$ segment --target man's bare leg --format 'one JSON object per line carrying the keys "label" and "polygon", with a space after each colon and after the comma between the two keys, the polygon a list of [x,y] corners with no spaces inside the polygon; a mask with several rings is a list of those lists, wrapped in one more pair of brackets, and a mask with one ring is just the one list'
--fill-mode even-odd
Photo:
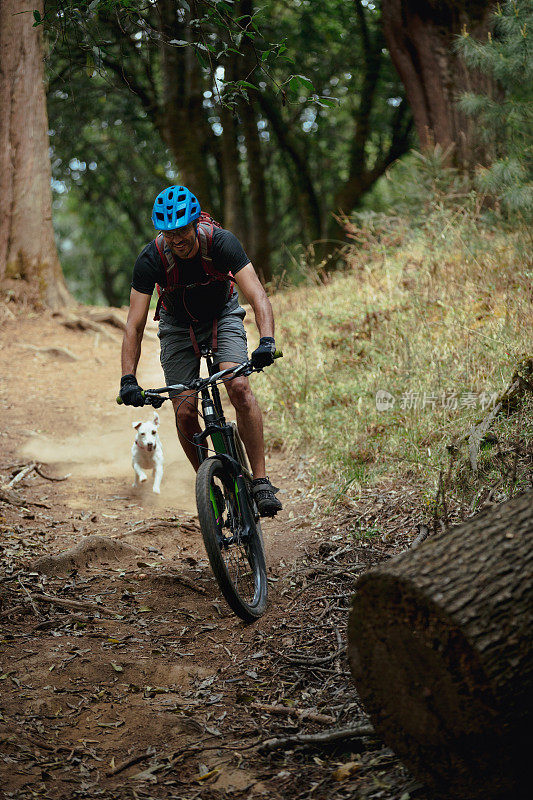
{"label": "man's bare leg", "polygon": [[[248,378],[242,376],[225,383],[229,398],[236,412],[238,430],[245,446],[254,478],[261,478],[266,476],[262,415],[259,405],[250,387]],[[228,363],[220,363],[220,370],[233,365]]]}
{"label": "man's bare leg", "polygon": [[[249,384],[248,378],[240,377],[225,383],[230,400],[236,411],[238,430],[245,446],[254,478],[260,478],[266,476],[262,415],[260,408]],[[172,400],[176,417],[176,424],[179,440],[183,449],[193,467],[197,472],[199,465],[196,448],[192,441],[194,435],[201,430],[198,418],[197,405],[193,397],[182,402],[187,395],[183,394]],[[220,370],[235,365],[227,363],[221,363]]]}

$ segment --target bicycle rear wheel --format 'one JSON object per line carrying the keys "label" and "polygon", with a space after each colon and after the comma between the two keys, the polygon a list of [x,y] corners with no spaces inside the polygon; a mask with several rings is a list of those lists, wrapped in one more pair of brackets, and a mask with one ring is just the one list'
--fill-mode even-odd
{"label": "bicycle rear wheel", "polygon": [[264,613],[267,603],[267,580],[265,560],[260,531],[254,521],[251,534],[246,535],[242,512],[242,503],[249,504],[248,497],[238,493],[234,479],[220,458],[212,457],[201,463],[196,480],[196,498],[202,536],[212,570],[226,601],[235,613],[246,622],[254,621]]}

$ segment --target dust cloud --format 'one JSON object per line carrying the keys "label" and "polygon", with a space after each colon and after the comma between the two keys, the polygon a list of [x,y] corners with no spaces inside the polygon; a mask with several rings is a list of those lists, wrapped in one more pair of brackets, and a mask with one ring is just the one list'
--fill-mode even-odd
{"label": "dust cloud", "polygon": [[[147,482],[137,489],[132,488],[134,475],[131,463],[131,448],[136,434],[131,423],[153,419],[154,410],[150,407],[136,408],[113,405],[112,410],[95,410],[91,426],[64,438],[58,435],[48,436],[32,431],[29,438],[18,451],[25,460],[32,460],[56,466],[60,473],[90,479],[109,479],[109,493],[130,496],[134,498],[142,497],[144,503],[153,501],[154,505],[173,506],[187,512],[195,512],[195,473],[182,450],[177,437],[172,404],[167,400],[159,410],[160,423],[159,432],[164,454],[164,470],[160,497],[152,493],[152,474],[149,470]],[[141,386],[148,388],[164,385],[157,347],[149,347],[143,355],[138,375]],[[106,389],[109,396],[113,396],[114,386]],[[117,385],[120,373],[117,367]]]}
{"label": "dust cloud", "polygon": [[[151,409],[122,409],[117,410],[123,421],[108,421],[105,427],[87,429],[80,433],[62,439],[35,434],[23,445],[20,452],[25,460],[33,460],[56,466],[60,472],[70,473],[74,476],[88,478],[108,478],[117,482],[115,487],[109,491],[138,497],[141,493],[144,499],[151,490],[152,476],[149,471],[147,483],[135,490],[132,486],[134,475],[131,463],[131,448],[136,434],[131,423],[152,419],[153,413]],[[159,432],[164,452],[164,473],[161,488],[161,501],[165,506],[172,505],[189,512],[195,511],[195,474],[178,442],[171,404],[167,403],[160,410],[160,427]]]}

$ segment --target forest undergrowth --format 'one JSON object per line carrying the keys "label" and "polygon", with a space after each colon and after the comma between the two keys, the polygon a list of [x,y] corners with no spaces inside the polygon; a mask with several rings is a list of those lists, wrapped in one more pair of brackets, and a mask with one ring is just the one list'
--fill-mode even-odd
{"label": "forest undergrowth", "polygon": [[[502,500],[531,484],[533,314],[532,263],[527,251],[529,235],[525,227],[512,227],[481,210],[482,198],[475,194],[441,191],[433,184],[430,201],[418,207],[416,214],[360,213],[347,223],[351,242],[345,253],[346,268],[343,274],[325,275],[318,270],[310,280],[273,297],[277,322],[277,340],[287,356],[259,385],[272,446],[305,453],[314,489],[330,500],[356,501],[368,487],[385,484],[416,486],[427,515],[464,516],[479,509],[485,501]],[[466,434],[491,414],[479,444],[480,460],[472,467]],[[521,375],[512,401],[491,415],[506,389]]]}

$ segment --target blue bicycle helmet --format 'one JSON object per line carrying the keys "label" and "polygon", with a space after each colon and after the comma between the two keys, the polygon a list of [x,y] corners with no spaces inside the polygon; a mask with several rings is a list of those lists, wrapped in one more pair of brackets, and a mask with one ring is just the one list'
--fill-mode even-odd
{"label": "blue bicycle helmet", "polygon": [[158,195],[154,203],[152,215],[152,221],[156,229],[164,231],[171,230],[182,227],[199,218],[201,211],[200,205],[196,197],[185,186],[170,186]]}

